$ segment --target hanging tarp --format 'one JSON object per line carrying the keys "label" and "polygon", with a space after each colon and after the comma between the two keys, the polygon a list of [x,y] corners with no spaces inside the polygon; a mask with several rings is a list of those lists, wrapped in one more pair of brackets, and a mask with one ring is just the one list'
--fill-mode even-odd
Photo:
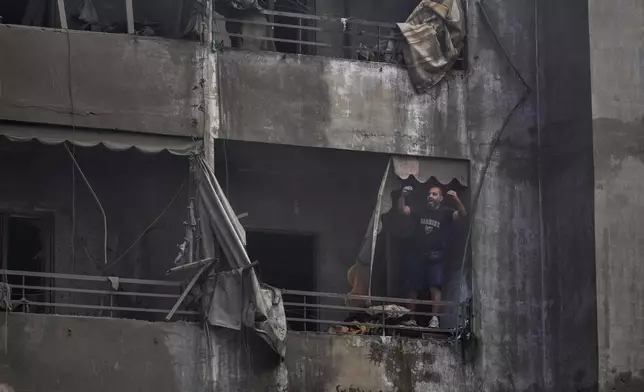
{"label": "hanging tarp", "polygon": [[10,123],[0,124],[0,134],[10,140],[22,142],[36,140],[44,144],[54,145],[66,142],[83,147],[93,147],[101,144],[109,149],[120,151],[135,148],[147,153],[157,153],[165,150],[176,155],[188,155],[193,154],[200,150],[203,142],[199,139],[153,134],[136,133],[121,131],[63,127],[14,124]]}
{"label": "hanging tarp", "polygon": [[422,0],[405,22],[397,24],[406,42],[403,46],[403,52],[410,79],[417,92],[422,93],[431,88],[443,79],[458,57],[464,45],[464,34],[465,30],[464,21],[460,0]]}
{"label": "hanging tarp", "polygon": [[[364,238],[355,264],[349,269],[347,277],[352,287],[350,294],[361,295],[371,295],[371,279],[373,271],[376,243],[378,235],[382,229],[382,216],[390,212],[393,207],[392,193],[402,187],[403,181],[413,176],[419,183],[425,183],[433,178],[444,186],[456,180],[461,186],[468,187],[468,166],[458,161],[434,159],[426,159],[404,156],[395,156],[390,159],[382,179],[378,192],[377,201]],[[361,306],[369,305],[367,301],[352,300],[350,305]]]}
{"label": "hanging tarp", "polygon": [[[365,234],[363,242],[355,264],[349,269],[348,278],[353,290],[348,294],[359,295],[371,295],[371,290],[370,283],[375,252],[376,238],[381,229],[381,215],[385,213],[391,209],[391,197],[384,197],[389,194],[396,188],[392,188],[398,185],[393,168],[392,158],[390,159],[385,170],[378,192],[376,204]],[[368,301],[358,300],[350,300],[347,304],[353,306],[369,306]]]}
{"label": "hanging tarp", "polygon": [[214,174],[202,157],[198,157],[199,172],[198,191],[198,207],[202,258],[213,258],[217,256],[216,246],[219,245],[224,254],[226,263],[212,272],[209,278],[210,284],[207,292],[208,298],[206,312],[208,321],[212,325],[239,330],[244,326],[255,330],[281,356],[285,356],[286,319],[281,294],[278,290],[260,284],[244,246],[245,240],[244,231],[222,190]]}

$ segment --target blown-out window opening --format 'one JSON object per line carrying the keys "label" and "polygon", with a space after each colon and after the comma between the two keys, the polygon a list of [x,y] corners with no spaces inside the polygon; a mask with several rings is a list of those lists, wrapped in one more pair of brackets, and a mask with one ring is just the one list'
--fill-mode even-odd
{"label": "blown-out window opening", "polygon": [[[464,243],[469,221],[467,214],[469,203],[469,165],[467,161],[401,156],[349,151],[274,145],[226,140],[218,142],[215,166],[219,183],[226,184],[226,193],[234,211],[243,211],[241,222],[247,232],[247,248],[250,259],[257,263],[255,269],[261,282],[281,290],[288,329],[299,331],[342,334],[394,335],[412,337],[426,336],[447,338],[456,335],[463,321],[456,318],[470,312],[464,308],[470,296],[470,259]],[[441,234],[435,248],[419,249],[410,243],[416,226]],[[435,222],[424,222],[430,191],[441,193],[441,201],[433,201],[432,208],[440,204],[442,217]],[[444,263],[439,276],[429,280],[436,270],[426,270],[423,264],[431,251],[440,251]],[[414,188],[406,197],[406,205],[421,215],[403,216],[399,204],[402,191],[408,187]],[[410,283],[419,285],[414,293],[408,290]],[[440,290],[441,297],[435,296],[434,286]],[[409,283],[409,277],[423,276]],[[410,256],[414,263],[407,267]]]}

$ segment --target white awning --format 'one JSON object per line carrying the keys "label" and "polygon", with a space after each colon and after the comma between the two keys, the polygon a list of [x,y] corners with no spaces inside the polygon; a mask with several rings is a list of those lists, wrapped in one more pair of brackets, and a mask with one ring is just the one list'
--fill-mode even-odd
{"label": "white awning", "polygon": [[468,176],[469,167],[461,161],[446,159],[428,159],[420,157],[402,156],[393,156],[392,160],[394,172],[398,178],[405,180],[412,176],[421,183],[425,183],[432,177],[445,186],[454,180],[458,181],[461,185],[466,187],[469,185]]}
{"label": "white awning", "polygon": [[90,129],[86,128],[74,128],[44,125],[28,125],[8,123],[1,123],[0,128],[0,134],[10,140],[20,142],[36,140],[44,144],[53,145],[68,142],[81,147],[92,147],[101,144],[112,150],[120,151],[135,148],[147,153],[157,153],[165,150],[176,155],[189,155],[200,150],[202,145],[202,140],[185,137],[127,132],[123,131]]}

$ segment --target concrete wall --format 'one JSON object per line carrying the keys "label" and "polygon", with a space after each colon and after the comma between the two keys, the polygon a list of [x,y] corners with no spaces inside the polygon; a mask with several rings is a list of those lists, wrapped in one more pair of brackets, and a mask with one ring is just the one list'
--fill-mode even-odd
{"label": "concrete wall", "polygon": [[[161,213],[186,180],[175,201],[122,260],[106,272],[111,275],[147,279],[169,279],[163,272],[172,265],[178,250],[176,245],[183,240],[189,193],[189,171],[188,158],[170,155],[169,153],[147,154],[133,150],[117,152],[100,147],[75,149],[77,160],[101,202],[107,216],[108,233],[107,258],[110,263],[121,255],[135,240]],[[12,185],[3,187],[0,196],[0,212],[42,213],[53,219],[52,272],[100,275],[105,267],[103,256],[104,242],[103,219],[95,201],[78,172],[73,176],[71,159],[62,146],[46,146],[37,142],[17,143],[0,138],[0,183]],[[67,293],[57,297],[59,302],[87,303],[88,299]],[[116,304],[123,306],[138,306],[127,302],[131,297],[119,296]],[[92,283],[92,289],[108,289]]]}
{"label": "concrete wall", "polygon": [[[236,51],[229,51],[218,55],[219,85],[221,100],[221,124],[220,137],[239,140],[346,149],[467,158],[468,152],[465,105],[468,81],[463,74],[458,74],[437,88],[433,95],[416,95],[410,85],[405,70],[391,65],[303,56],[290,56],[273,53],[247,53]],[[507,95],[503,100],[511,101]]]}
{"label": "concrete wall", "polygon": [[[29,122],[57,124],[183,136],[200,137],[203,131],[200,125],[202,117],[199,107],[203,93],[199,82],[197,53],[198,43],[114,34],[93,33],[73,31],[67,33],[58,30],[19,26],[0,25],[0,50],[3,60],[0,64],[0,119]],[[74,118],[72,123],[70,89],[73,98]]]}
{"label": "concrete wall", "polygon": [[269,348],[254,335],[241,336],[236,332],[219,329],[214,332],[213,374],[216,391],[255,391],[374,392],[414,392],[418,391],[455,392],[477,390],[473,384],[472,367],[463,364],[457,346],[434,341],[372,336],[338,336],[312,333],[290,332],[287,338],[287,354],[284,362],[279,365],[279,360]]}
{"label": "concrete wall", "polygon": [[595,150],[595,205],[599,358],[600,387],[602,391],[635,391],[644,389],[644,309],[641,304],[644,288],[641,283],[644,276],[641,261],[644,250],[644,231],[641,223],[644,218],[644,201],[641,196],[644,167],[644,40],[644,2],[619,1],[609,4],[599,1],[589,0],[593,125]]}
{"label": "concrete wall", "polygon": [[472,368],[463,364],[457,346],[444,342],[372,336],[345,336],[331,337],[326,335],[291,333],[288,339],[286,364],[289,371],[289,390],[319,392],[358,392],[423,391],[450,392],[478,390],[472,385]]}
{"label": "concrete wall", "polygon": [[27,391],[124,391],[159,392],[208,391],[204,356],[206,351],[201,330],[193,325],[178,323],[153,323],[131,320],[88,318],[23,314],[13,314],[0,320],[0,341],[5,342],[0,349],[0,383],[5,383],[14,388],[16,392]]}
{"label": "concrete wall", "polygon": [[[472,367],[462,364],[457,346],[433,341],[371,336],[339,336],[293,332],[288,335],[286,360],[282,363],[272,350],[254,334],[217,328],[211,329],[212,351],[208,350],[204,332],[196,325],[180,323],[154,323],[132,320],[39,315],[14,313],[0,321],[0,339],[7,344],[0,347],[0,383],[6,383],[18,391],[96,391],[210,391],[208,380],[212,380],[214,391],[295,391],[325,392],[406,391],[464,392],[478,389],[472,384]],[[211,369],[207,358],[212,354]]]}

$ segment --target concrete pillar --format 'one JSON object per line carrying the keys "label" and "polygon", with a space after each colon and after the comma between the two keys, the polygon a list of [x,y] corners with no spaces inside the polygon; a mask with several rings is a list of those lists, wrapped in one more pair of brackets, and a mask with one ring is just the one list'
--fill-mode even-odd
{"label": "concrete pillar", "polygon": [[595,228],[598,320],[599,379],[600,391],[644,390],[644,272],[643,260],[644,254],[644,199],[642,195],[644,191],[644,1],[616,0],[609,2],[598,0],[589,0],[589,26],[592,90],[592,117],[594,144],[595,206]]}
{"label": "concrete pillar", "polygon": [[538,117],[539,169],[542,230],[542,298],[544,309],[542,323],[543,329],[544,391],[594,391],[597,384],[597,331],[593,207],[593,141],[591,111],[587,0],[570,0],[564,5],[558,0],[543,0],[537,2],[538,79],[537,83]]}

